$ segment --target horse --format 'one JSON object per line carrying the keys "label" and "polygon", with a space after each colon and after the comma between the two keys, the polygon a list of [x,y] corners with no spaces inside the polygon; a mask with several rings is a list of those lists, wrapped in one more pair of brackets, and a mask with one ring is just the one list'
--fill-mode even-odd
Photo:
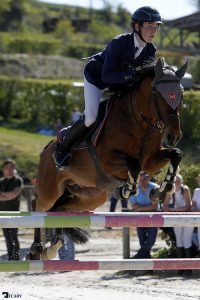
{"label": "horse", "polygon": [[[138,80],[113,96],[103,125],[97,139],[87,138],[85,143],[72,147],[69,167],[64,170],[58,170],[53,159],[53,153],[56,141],[51,141],[43,150],[40,155],[37,179],[37,192],[38,198],[36,204],[36,211],[47,211],[51,209],[62,211],[93,211],[107,200],[108,195],[115,191],[117,197],[125,199],[137,191],[138,176],[141,170],[145,171],[152,176],[159,172],[164,166],[169,165],[165,177],[159,188],[153,191],[151,195],[153,200],[164,197],[167,191],[173,193],[174,181],[182,155],[181,151],[175,147],[181,137],[180,120],[180,112],[183,99],[183,89],[180,82],[187,69],[187,62],[176,71],[171,66],[166,64],[163,58],[159,58],[158,60],[142,66],[138,73]],[[35,229],[34,241],[31,248],[31,255],[32,259],[40,258],[42,251],[39,229]],[[67,192],[69,197],[62,197]],[[57,201],[62,198],[61,202]]]}

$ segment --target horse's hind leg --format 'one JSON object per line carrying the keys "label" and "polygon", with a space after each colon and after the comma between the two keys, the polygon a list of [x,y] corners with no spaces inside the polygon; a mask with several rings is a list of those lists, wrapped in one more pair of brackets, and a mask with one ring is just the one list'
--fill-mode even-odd
{"label": "horse's hind leg", "polygon": [[[34,231],[34,241],[31,246],[30,252],[26,255],[26,260],[40,260],[40,256],[42,252],[43,249],[41,239],[41,232],[40,228],[35,228]],[[36,204],[36,199],[34,199],[31,204],[33,212],[34,210],[35,212]]]}
{"label": "horse's hind leg", "polygon": [[61,228],[56,228],[55,233],[52,238],[51,241],[51,246],[48,247],[43,250],[41,254],[41,258],[42,260],[47,259],[54,259],[57,255],[59,249],[63,246],[64,242],[63,233],[63,229]]}
{"label": "horse's hind leg", "polygon": [[34,241],[31,246],[30,252],[26,255],[26,260],[40,260],[40,257],[43,250],[43,248],[41,240],[41,233],[40,228],[35,228],[34,231]]}

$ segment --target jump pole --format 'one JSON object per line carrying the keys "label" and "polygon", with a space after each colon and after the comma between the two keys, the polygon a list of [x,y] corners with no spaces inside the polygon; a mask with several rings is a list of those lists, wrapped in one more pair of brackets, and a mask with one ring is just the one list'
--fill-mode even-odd
{"label": "jump pole", "polygon": [[29,212],[16,213],[0,212],[0,228],[68,228],[79,227],[83,228],[94,227],[178,227],[182,226],[193,227],[200,227],[200,213],[186,213],[182,214],[162,213],[125,213],[102,213],[74,212],[70,213],[58,212],[43,212],[45,213]]}
{"label": "jump pole", "polygon": [[115,271],[124,270],[163,270],[196,269],[200,269],[200,259],[125,259],[123,260],[109,260],[87,261],[78,261],[80,260],[69,261],[49,260],[39,261],[35,260],[31,261],[0,261],[0,272],[49,272],[72,271],[84,271],[107,270],[117,270]]}

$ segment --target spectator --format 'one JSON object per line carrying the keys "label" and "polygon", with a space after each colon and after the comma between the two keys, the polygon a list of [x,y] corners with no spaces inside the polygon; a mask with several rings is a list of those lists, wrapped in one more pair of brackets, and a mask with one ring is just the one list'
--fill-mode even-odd
{"label": "spectator", "polygon": [[[192,211],[199,212],[200,212],[200,175],[198,175],[197,180],[198,188],[195,189],[194,192],[192,199]],[[198,255],[196,256],[200,257],[200,227],[197,228],[198,245]]]}
{"label": "spectator", "polygon": [[72,112],[71,115],[71,122],[72,124],[77,121],[79,120],[82,115],[83,114],[79,111],[78,107],[75,107]]}
{"label": "spectator", "polygon": [[[109,211],[111,212],[115,212],[118,200],[118,199],[113,196],[115,195],[111,195],[110,200],[109,198],[110,202],[110,207]],[[127,209],[128,205],[128,204],[127,200],[121,199],[120,202],[121,200],[121,205],[122,209]]]}
{"label": "spectator", "polygon": [[64,243],[62,247],[58,250],[59,259],[62,260],[74,260],[75,258],[75,248],[74,243],[70,238],[65,229],[63,229],[63,235]]}
{"label": "spectator", "polygon": [[[191,196],[189,187],[183,184],[183,177],[179,174],[177,174],[175,178],[175,191],[172,195],[168,193],[166,195],[163,206],[163,210],[169,212],[184,212],[191,211]],[[187,227],[184,226],[180,227],[174,227],[174,231],[176,239],[176,248],[177,258],[191,258],[192,256],[192,237],[194,229],[193,227]],[[190,270],[178,270],[178,275],[182,275],[184,272],[184,275],[190,275],[192,271]]]}
{"label": "spectator", "polygon": [[59,131],[63,128],[63,123],[62,125],[61,119],[57,119],[57,121],[55,125],[54,124],[54,129],[55,135],[57,135]]}
{"label": "spectator", "polygon": [[[19,207],[20,203],[19,201],[23,185],[22,179],[17,175],[15,175],[16,166],[14,160],[10,159],[6,159],[3,163],[3,176],[0,180],[0,211],[19,211]],[[18,228],[3,228],[3,232],[5,239],[7,248],[8,256],[8,260],[19,260],[20,256],[20,250],[18,238]]]}
{"label": "spectator", "polygon": [[[115,198],[114,194],[112,194],[109,200],[110,200],[110,206],[109,211],[111,212],[115,212],[118,200],[119,199]],[[129,208],[128,207],[128,203],[127,200],[121,199],[121,204],[122,210],[125,209]],[[110,230],[113,228],[111,227],[107,227],[108,230]]]}
{"label": "spectator", "polygon": [[[129,200],[132,206],[134,212],[149,212],[156,211],[157,209],[157,203],[152,203],[152,202],[149,196],[152,189],[159,186],[155,183],[150,181],[150,178],[148,174],[142,171],[140,174],[139,185],[139,191],[137,195],[134,195],[129,198]],[[139,239],[140,247],[140,248],[134,258],[140,258],[138,259],[147,258],[151,258],[151,256],[150,252],[155,242],[157,234],[157,228],[153,227],[137,227],[137,234]]]}

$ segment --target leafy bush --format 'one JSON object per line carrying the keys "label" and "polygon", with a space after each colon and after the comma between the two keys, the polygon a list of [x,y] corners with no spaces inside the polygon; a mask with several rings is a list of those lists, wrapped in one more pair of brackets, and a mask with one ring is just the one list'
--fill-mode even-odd
{"label": "leafy bush", "polygon": [[186,139],[194,139],[199,140],[200,138],[200,92],[198,91],[186,91],[184,95],[184,100],[183,107],[181,113],[181,125],[185,140]]}
{"label": "leafy bush", "polygon": [[200,56],[197,57],[193,58],[192,58],[189,65],[189,71],[192,73],[194,81],[199,84],[200,82]]}
{"label": "leafy bush", "polygon": [[21,121],[36,127],[43,125],[52,125],[56,123],[58,118],[60,118],[63,124],[68,124],[71,120],[71,112],[75,105],[82,109],[83,103],[82,87],[73,87],[70,83],[63,80],[39,80],[27,79],[25,80],[5,78],[0,78],[0,116],[4,122],[8,122],[12,117],[17,121]]}
{"label": "leafy bush", "polygon": [[157,50],[156,54],[157,58],[162,57],[164,57],[167,63],[171,65],[181,66],[179,65],[183,64],[183,59],[184,57],[182,53],[175,52],[163,50]]}
{"label": "leafy bush", "polygon": [[81,58],[90,56],[95,54],[96,53],[101,52],[104,47],[103,45],[86,43],[78,43],[80,44],[74,43],[70,43],[72,44],[68,44],[63,50],[62,54],[68,56],[77,58]]}
{"label": "leafy bush", "polygon": [[106,43],[110,41],[113,37],[118,35],[122,33],[122,29],[119,27],[113,24],[109,24],[103,23],[99,21],[95,20],[96,21],[92,21],[89,27],[89,33],[90,31],[89,39],[94,43]]}
{"label": "leafy bush", "polygon": [[0,49],[2,53],[19,53],[40,54],[44,54],[48,55],[55,54],[59,54],[59,52],[61,48],[62,43],[61,39],[54,38],[50,36],[42,34],[25,34],[27,33],[22,34],[4,33],[0,33]]}
{"label": "leafy bush", "polygon": [[181,164],[180,167],[180,174],[183,176],[184,182],[187,186],[188,185],[191,191],[191,194],[193,194],[194,190],[197,186],[197,176],[200,175],[200,164],[193,164],[189,165]]}
{"label": "leafy bush", "polygon": [[60,21],[57,26],[54,34],[57,38],[62,38],[64,40],[69,40],[69,41],[73,39],[75,29],[74,28],[71,24],[71,22],[67,20],[63,20],[65,21]]}

